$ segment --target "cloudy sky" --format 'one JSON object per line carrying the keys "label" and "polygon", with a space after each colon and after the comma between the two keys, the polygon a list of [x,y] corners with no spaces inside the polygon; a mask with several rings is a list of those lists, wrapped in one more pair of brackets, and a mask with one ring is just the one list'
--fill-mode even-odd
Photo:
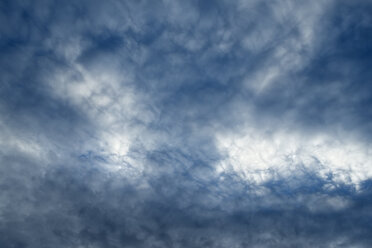
{"label": "cloudy sky", "polygon": [[372,247],[372,1],[368,0],[277,0],[161,0],[157,1],[123,0],[74,0],[68,1],[40,0],[31,1],[2,0],[0,8],[0,248],[195,248],[298,247]]}

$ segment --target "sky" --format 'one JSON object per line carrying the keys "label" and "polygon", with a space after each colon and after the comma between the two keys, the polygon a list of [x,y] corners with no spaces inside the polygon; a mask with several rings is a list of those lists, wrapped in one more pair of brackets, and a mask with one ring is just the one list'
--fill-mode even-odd
{"label": "sky", "polygon": [[1,0],[0,9],[0,248],[214,248],[305,247],[372,247],[372,1],[368,0],[214,0],[108,0],[104,1],[92,0]]}

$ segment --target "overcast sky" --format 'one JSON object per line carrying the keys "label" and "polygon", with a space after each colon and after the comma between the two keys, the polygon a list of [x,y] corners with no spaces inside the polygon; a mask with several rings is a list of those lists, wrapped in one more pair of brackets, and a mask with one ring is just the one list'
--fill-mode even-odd
{"label": "overcast sky", "polygon": [[368,0],[198,0],[104,0],[36,0],[32,1],[2,0],[0,4],[0,248],[163,248],[334,247],[372,247],[372,1]]}

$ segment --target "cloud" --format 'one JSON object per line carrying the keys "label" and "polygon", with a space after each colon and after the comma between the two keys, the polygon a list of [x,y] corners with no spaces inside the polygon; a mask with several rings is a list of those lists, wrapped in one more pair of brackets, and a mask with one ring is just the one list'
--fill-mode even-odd
{"label": "cloud", "polygon": [[368,15],[371,5],[365,1],[270,2],[266,1],[159,1],[90,1],[44,2],[3,1],[1,5],[0,72],[0,247],[306,247],[370,247],[371,239],[370,101],[371,19]]}

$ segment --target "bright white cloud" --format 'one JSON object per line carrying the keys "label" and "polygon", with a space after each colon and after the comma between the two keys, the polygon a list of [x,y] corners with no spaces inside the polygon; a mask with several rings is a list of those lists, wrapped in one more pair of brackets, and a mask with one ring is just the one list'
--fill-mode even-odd
{"label": "bright white cloud", "polygon": [[347,183],[358,183],[372,176],[372,147],[369,145],[356,140],[345,135],[332,135],[325,133],[310,135],[305,134],[300,131],[293,130],[266,132],[250,127],[246,127],[239,132],[223,133],[217,134],[216,139],[220,152],[226,154],[225,159],[219,164],[218,168],[220,172],[232,170],[238,173],[245,178],[260,183],[270,179],[275,175],[288,176],[302,168],[319,173],[319,175],[325,178],[332,173],[336,181]]}

